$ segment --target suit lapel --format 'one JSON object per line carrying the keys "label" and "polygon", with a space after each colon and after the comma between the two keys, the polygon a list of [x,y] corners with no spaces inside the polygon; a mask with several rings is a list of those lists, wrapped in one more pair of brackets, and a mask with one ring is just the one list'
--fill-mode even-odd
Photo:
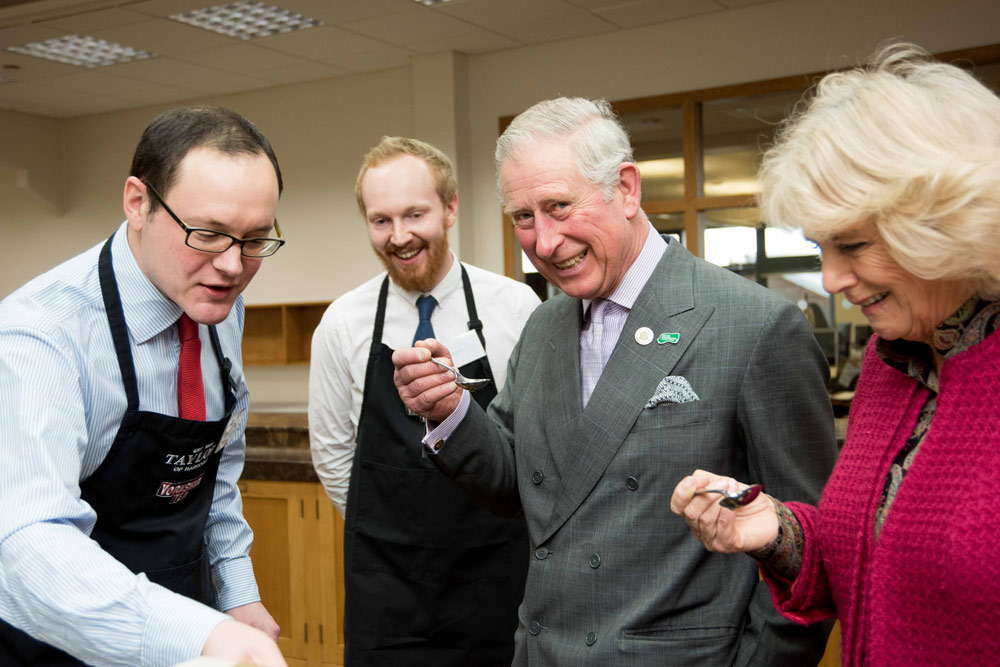
{"label": "suit lapel", "polygon": [[545,438],[555,473],[561,477],[564,469],[578,448],[573,441],[582,410],[580,372],[579,344],[582,322],[582,309],[580,299],[567,299],[554,321],[561,323],[574,323],[566,326],[564,330],[557,327],[551,332],[547,342],[549,357],[542,380],[552,391],[546,394],[547,401],[551,401],[552,408],[542,420]]}
{"label": "suit lapel", "polygon": [[[575,369],[573,403],[576,412],[550,414],[573,414],[579,416],[573,427],[563,430],[564,435],[549,441],[554,465],[560,476],[561,487],[541,541],[553,534],[588,496],[624,442],[636,419],[662,379],[669,374],[713,311],[713,306],[696,307],[694,300],[694,258],[677,243],[671,242],[630,312],[618,342],[598,382],[585,410],[580,413],[579,348],[579,325],[571,346],[561,343],[564,348],[572,347],[572,360],[567,359],[568,351],[564,349],[558,362]],[[635,333],[641,326],[653,330],[653,342],[644,346],[636,341]],[[677,333],[677,343],[658,343],[656,339],[662,333]],[[563,391],[557,405],[560,410],[568,408],[567,392]]]}

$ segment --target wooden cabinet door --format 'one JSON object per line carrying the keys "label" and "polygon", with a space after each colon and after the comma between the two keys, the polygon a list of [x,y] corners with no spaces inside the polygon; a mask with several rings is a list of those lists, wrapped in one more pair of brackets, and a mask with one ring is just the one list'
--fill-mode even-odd
{"label": "wooden cabinet door", "polygon": [[841,635],[839,622],[836,622],[832,630],[829,639],[826,651],[817,667],[841,667]]}
{"label": "wooden cabinet door", "polygon": [[323,667],[338,667],[344,665],[344,636],[343,627],[344,605],[344,520],[326,495],[321,486],[317,484],[320,546],[319,571],[321,615],[320,619],[322,632],[321,636],[322,648],[321,657]]}
{"label": "wooden cabinet door", "polygon": [[278,644],[284,656],[289,659],[307,659],[308,607],[305,577],[306,555],[303,545],[303,528],[307,494],[314,495],[313,484],[249,480],[242,480],[240,484],[244,515],[255,535],[250,554],[262,602],[280,626]]}

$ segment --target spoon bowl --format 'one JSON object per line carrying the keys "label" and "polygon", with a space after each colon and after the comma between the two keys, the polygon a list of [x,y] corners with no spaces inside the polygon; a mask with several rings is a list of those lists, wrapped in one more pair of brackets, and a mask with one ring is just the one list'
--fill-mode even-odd
{"label": "spoon bowl", "polygon": [[708,493],[717,493],[723,496],[719,503],[722,507],[733,510],[739,507],[747,505],[753,501],[762,492],[762,485],[758,484],[753,484],[737,492],[732,492],[719,489],[699,489],[694,492],[696,495]]}
{"label": "spoon bowl", "polygon": [[473,392],[489,384],[490,379],[473,379],[467,378],[460,373],[457,368],[450,365],[439,359],[431,357],[430,361],[452,372],[455,377],[455,382],[458,386],[471,392]]}

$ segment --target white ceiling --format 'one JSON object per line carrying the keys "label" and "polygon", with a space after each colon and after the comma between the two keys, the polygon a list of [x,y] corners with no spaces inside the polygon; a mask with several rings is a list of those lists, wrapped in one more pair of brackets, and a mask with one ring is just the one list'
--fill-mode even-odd
{"label": "white ceiling", "polygon": [[[101,0],[0,0],[0,108],[58,118],[175,102],[404,65],[414,56],[448,50],[475,54],[635,27],[770,2],[776,0],[454,0],[428,7],[411,0],[276,0],[268,3],[323,21],[325,25],[297,32],[244,41],[168,19],[168,15],[219,4],[228,0],[135,0],[128,2]],[[92,69],[74,66],[7,51],[8,47],[70,34],[86,35],[158,54],[151,59]]]}

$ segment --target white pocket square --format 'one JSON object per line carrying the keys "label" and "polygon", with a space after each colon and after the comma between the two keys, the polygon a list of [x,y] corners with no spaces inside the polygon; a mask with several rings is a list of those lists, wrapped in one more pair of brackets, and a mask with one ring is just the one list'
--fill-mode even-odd
{"label": "white pocket square", "polygon": [[685,403],[701,400],[691,386],[687,379],[682,376],[667,376],[661,380],[656,390],[646,404],[644,408],[651,408],[663,403]]}

